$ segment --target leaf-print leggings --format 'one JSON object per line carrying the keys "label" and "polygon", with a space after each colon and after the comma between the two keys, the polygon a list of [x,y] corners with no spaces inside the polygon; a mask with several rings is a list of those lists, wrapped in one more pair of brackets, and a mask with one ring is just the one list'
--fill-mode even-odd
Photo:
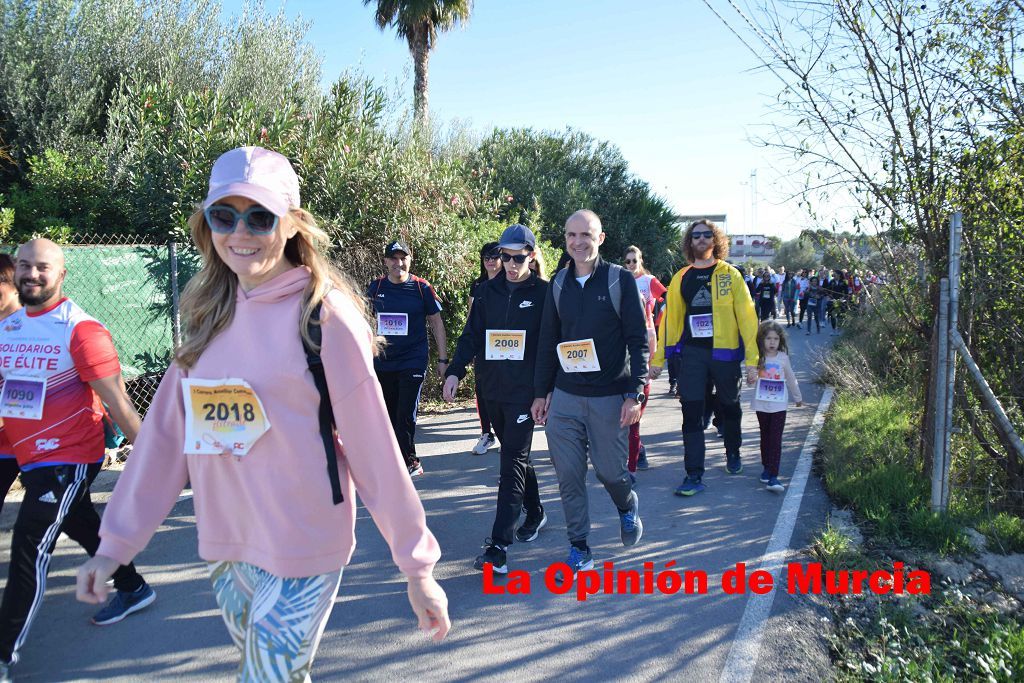
{"label": "leaf-print leggings", "polygon": [[221,561],[209,563],[214,593],[230,635],[242,654],[237,680],[241,682],[301,682],[309,680],[309,672],[340,584],[342,570],[306,578],[281,578],[249,563]]}

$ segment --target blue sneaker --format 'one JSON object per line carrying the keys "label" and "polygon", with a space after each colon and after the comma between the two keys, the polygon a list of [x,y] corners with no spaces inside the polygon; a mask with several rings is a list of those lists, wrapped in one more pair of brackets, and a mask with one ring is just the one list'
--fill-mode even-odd
{"label": "blue sneaker", "polygon": [[766,489],[773,492],[783,492],[785,489],[784,485],[779,481],[777,477],[771,477],[767,483]]}
{"label": "blue sneaker", "polygon": [[771,478],[771,476],[765,468],[760,475],[759,480],[762,484],[768,484]]}
{"label": "blue sneaker", "polygon": [[739,453],[733,453],[731,454],[727,454],[727,460],[726,469],[729,474],[739,474],[742,470],[742,465]]}
{"label": "blue sneaker", "polygon": [[571,546],[567,563],[574,572],[593,569],[594,563],[592,553],[589,548],[585,551],[580,550],[574,546]]}
{"label": "blue sneaker", "polygon": [[695,477],[687,476],[681,485],[675,489],[675,495],[684,496],[691,496],[696,494],[705,490],[705,486],[700,477]]}
{"label": "blue sneaker", "polygon": [[646,449],[644,445],[640,445],[639,452],[636,466],[638,470],[644,471],[649,469],[649,463],[647,458]]}
{"label": "blue sneaker", "polygon": [[155,592],[145,581],[142,586],[134,592],[122,591],[117,591],[106,606],[92,617],[92,624],[103,626],[116,623],[122,620],[128,615],[141,610],[153,603],[156,597]]}
{"label": "blue sneaker", "polygon": [[630,507],[629,511],[624,513],[620,512],[620,537],[624,546],[631,546],[636,544],[642,536],[643,530],[643,525],[639,515],[638,494],[633,490],[630,495]]}

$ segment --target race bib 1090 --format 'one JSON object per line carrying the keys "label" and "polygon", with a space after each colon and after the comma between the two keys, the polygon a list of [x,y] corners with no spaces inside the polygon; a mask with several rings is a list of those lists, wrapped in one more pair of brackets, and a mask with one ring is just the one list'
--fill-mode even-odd
{"label": "race bib 1090", "polygon": [[3,390],[0,396],[0,417],[35,420],[42,420],[47,381],[45,377],[27,377],[7,376],[5,380]]}

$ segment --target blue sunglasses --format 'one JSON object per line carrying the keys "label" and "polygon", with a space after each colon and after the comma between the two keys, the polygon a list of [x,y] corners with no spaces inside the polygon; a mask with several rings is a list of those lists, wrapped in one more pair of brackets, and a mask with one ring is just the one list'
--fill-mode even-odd
{"label": "blue sunglasses", "polygon": [[212,205],[204,210],[204,214],[207,224],[213,232],[221,234],[232,234],[241,218],[252,235],[266,235],[272,233],[276,228],[279,222],[279,217],[267,209],[258,205],[251,207],[244,212],[239,212],[232,207],[225,205]]}

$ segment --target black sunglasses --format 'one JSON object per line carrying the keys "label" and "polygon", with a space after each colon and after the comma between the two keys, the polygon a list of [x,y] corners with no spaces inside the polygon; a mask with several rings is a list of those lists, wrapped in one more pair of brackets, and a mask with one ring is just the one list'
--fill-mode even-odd
{"label": "black sunglasses", "polygon": [[529,258],[530,254],[519,254],[513,255],[502,252],[500,255],[501,262],[507,263],[514,260],[516,264],[522,264]]}
{"label": "black sunglasses", "polygon": [[704,231],[693,231],[691,234],[691,240],[701,238],[711,239],[714,237],[714,233],[710,230],[706,230]]}
{"label": "black sunglasses", "polygon": [[483,258],[484,261],[489,261],[498,260],[499,258],[499,254],[497,253],[489,253],[491,254],[486,254]]}

